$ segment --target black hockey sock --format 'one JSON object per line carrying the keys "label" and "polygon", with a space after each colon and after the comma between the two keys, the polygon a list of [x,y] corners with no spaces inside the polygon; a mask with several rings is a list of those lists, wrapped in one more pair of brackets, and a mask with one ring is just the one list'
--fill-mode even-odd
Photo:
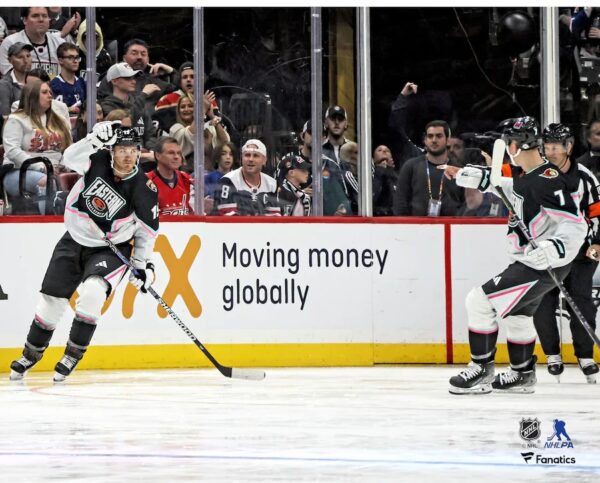
{"label": "black hockey sock", "polygon": [[69,343],[80,350],[85,351],[90,343],[97,326],[86,322],[75,315],[69,336]]}
{"label": "black hockey sock", "polygon": [[510,363],[511,367],[516,370],[519,370],[527,367],[533,356],[534,351],[535,347],[535,340],[532,342],[524,344],[519,344],[512,342],[508,339],[507,345]]}
{"label": "black hockey sock", "polygon": [[494,333],[485,334],[474,332],[469,329],[469,342],[471,355],[474,361],[478,363],[486,363],[494,360],[495,351],[498,334],[497,329]]}
{"label": "black hockey sock", "polygon": [[29,332],[27,336],[26,342],[26,346],[35,351],[42,353],[48,346],[54,330],[50,330],[42,328],[34,319],[31,324]]}

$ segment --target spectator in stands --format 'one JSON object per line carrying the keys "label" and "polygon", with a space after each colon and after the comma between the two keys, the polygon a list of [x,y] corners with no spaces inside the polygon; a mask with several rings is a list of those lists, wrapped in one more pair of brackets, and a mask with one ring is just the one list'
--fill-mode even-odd
{"label": "spectator in stands", "polygon": [[303,188],[308,182],[312,168],[311,163],[307,162],[301,156],[294,154],[288,154],[281,159],[280,163],[284,178],[277,188],[277,200],[284,216],[309,216],[311,213],[311,197]]}
{"label": "spectator in stands", "polygon": [[86,84],[84,80],[78,76],[81,57],[76,45],[65,42],[58,47],[57,54],[61,69],[60,74],[56,77],[50,83],[55,99],[62,101],[66,104],[70,114],[75,115],[79,113],[82,105],[86,98]]}
{"label": "spectator in stands", "polygon": [[465,165],[464,152],[465,147],[464,142],[460,137],[454,136],[450,136],[447,143],[448,157],[452,162],[454,166],[458,166],[462,167]]}
{"label": "spectator in stands", "polygon": [[148,178],[152,180],[158,189],[159,211],[159,215],[186,215],[193,212],[193,180],[187,173],[180,171],[183,160],[181,148],[177,140],[171,137],[161,137],[157,144],[155,155],[157,162],[156,168],[147,174]]}
{"label": "spectator in stands", "polygon": [[185,95],[192,99],[194,98],[193,92],[194,86],[194,71],[192,62],[184,62],[179,69],[179,89],[176,90],[161,97],[156,104],[155,111],[153,118],[158,121],[160,129],[168,133],[172,125],[176,122],[177,108],[178,103],[181,97]]}
{"label": "spectator in stands", "polygon": [[145,86],[139,95],[135,95],[136,77],[140,72],[133,69],[127,63],[123,62],[114,65],[107,71],[106,79],[112,84],[112,95],[105,98],[100,101],[105,117],[111,110],[118,109],[123,109],[129,111],[132,122],[132,127],[134,127],[142,139],[142,145],[143,151],[141,157],[154,162],[154,156],[153,151],[156,145],[156,130],[152,123],[150,116],[145,111],[145,103],[149,96],[153,93],[157,91],[158,87],[152,83]]}
{"label": "spectator in stands", "polygon": [[[77,118],[74,131],[75,133],[74,137],[74,141],[82,139],[86,136],[88,132],[91,132],[91,128],[88,129],[87,124],[87,101],[82,104],[81,110]],[[96,122],[100,122],[104,120],[104,116],[101,105],[98,103],[96,103]]]}
{"label": "spectator in stands", "polygon": [[23,7],[21,10],[21,16],[23,20],[24,29],[5,38],[0,45],[0,72],[3,76],[10,70],[11,66],[8,60],[8,49],[15,43],[20,42],[32,45],[33,49],[32,54],[32,66],[42,68],[52,77],[56,76],[59,71],[59,65],[57,55],[57,49],[60,44],[64,42],[63,33],[70,31],[78,25],[80,18],[75,16],[68,20],[62,32],[52,33],[48,33],[50,20],[48,7]]}
{"label": "spectator in stands", "polygon": [[218,185],[219,180],[226,174],[232,171],[234,166],[235,154],[235,148],[234,144],[230,142],[226,142],[221,145],[218,145],[213,151],[212,161],[214,170],[205,174],[205,197],[214,199],[215,195],[215,191]]}
{"label": "spectator in stands", "polygon": [[1,16],[0,19],[0,44],[8,34],[8,29],[7,25],[5,21]]}
{"label": "spectator in stands", "polygon": [[49,23],[49,31],[54,32],[60,32],[68,21],[67,17],[63,15],[62,7],[48,7]]}
{"label": "spectator in stands", "polygon": [[588,151],[578,158],[577,158],[576,162],[581,164],[590,169],[597,179],[600,175],[600,120],[593,120],[587,127],[587,133]]}
{"label": "spectator in stands", "polygon": [[[351,200],[357,196],[358,190],[358,184],[351,172],[348,164],[343,161],[340,162],[328,156],[323,152],[322,157],[323,201],[323,214],[327,216],[338,216],[352,214]],[[312,133],[311,122],[307,121],[303,127],[301,135],[302,144],[300,148],[300,155],[308,162],[312,162]],[[284,175],[276,174],[280,183]]]}
{"label": "spectator in stands", "polygon": [[351,172],[356,179],[358,175],[358,144],[352,141],[348,141],[342,145],[339,152],[340,160],[346,162]]}
{"label": "spectator in stands", "polygon": [[373,193],[373,212],[374,216],[389,216],[393,215],[393,202],[398,180],[398,174],[395,168],[394,160],[390,149],[385,145],[381,145],[376,147],[373,153],[373,183],[372,187]]}
{"label": "spectator in stands", "polygon": [[407,122],[409,115],[408,110],[411,97],[417,94],[418,90],[418,85],[412,82],[407,82],[392,105],[388,125],[393,134],[393,145],[390,145],[394,154],[397,170],[401,169],[402,166],[406,160],[422,155],[423,151],[412,142],[407,132]]}
{"label": "spectator in stands", "polygon": [[[135,78],[135,85],[134,92],[138,94],[145,92],[145,107],[146,113],[151,117],[154,113],[154,108],[158,100],[166,94],[175,90],[177,87],[165,79],[174,73],[174,68],[166,64],[161,63],[149,64],[149,48],[147,43],[140,39],[132,39],[127,42],[124,47],[123,62],[127,63],[133,70],[140,72],[139,76]],[[107,76],[100,84],[98,91],[98,97],[101,99],[112,94],[109,85],[110,81]],[[146,88],[151,85],[156,86],[150,90]]]}
{"label": "spectator in stands", "polygon": [[[52,110],[52,92],[48,83],[37,81],[28,83],[22,90],[20,107],[15,113],[10,115],[4,127],[4,134],[3,139],[5,152],[3,164],[12,165],[14,169],[4,177],[4,189],[10,196],[19,196],[19,169],[26,159],[38,156],[47,157],[57,169],[64,151],[72,142],[69,125]],[[27,192],[34,194],[44,194],[47,178],[43,171],[45,166],[39,164],[33,164],[27,172],[25,186]]]}
{"label": "spectator in stands", "polygon": [[337,162],[340,158],[339,151],[342,145],[348,141],[344,136],[345,131],[347,130],[348,124],[346,112],[342,106],[335,105],[330,107],[326,110],[325,117],[325,131],[326,135],[323,144],[322,153]]}
{"label": "spectator in stands", "polygon": [[[50,84],[50,77],[44,69],[40,68],[35,68],[26,73],[25,80],[25,85],[26,85],[40,81]],[[52,110],[62,117],[69,126],[70,123],[70,118],[67,106],[61,101],[53,99],[52,102]],[[16,112],[20,107],[21,98],[14,102],[11,107],[11,112]]]}
{"label": "spectator in stands", "polygon": [[[103,33],[99,25],[96,22],[95,26],[96,44],[96,81],[98,82],[106,73],[113,63],[113,60],[108,51],[104,46],[104,42]],[[87,24],[86,20],[83,20],[79,27],[77,35],[76,44],[82,54],[80,65],[80,76],[83,76],[86,70],[86,61],[87,49],[86,45],[87,37]]]}
{"label": "spectator in stands", "polygon": [[438,167],[445,164],[452,164],[448,157],[447,142],[450,135],[449,125],[444,121],[436,120],[428,123],[425,130],[425,142],[426,154],[408,160],[401,169],[394,201],[394,214],[402,216],[456,216],[464,202],[464,190],[457,186],[454,180],[449,180]]}
{"label": "spectator in stands", "polygon": [[[180,98],[177,107],[176,122],[169,131],[169,135],[177,139],[181,146],[185,161],[183,169],[189,172],[193,171],[194,138],[196,130],[196,123],[194,117],[194,107],[192,99],[185,95]],[[203,123],[204,131],[204,167],[207,172],[212,171],[213,167],[211,160],[213,149],[221,143],[226,143],[230,141],[229,136],[225,130],[220,118],[215,115],[211,107],[214,96],[209,90],[203,97],[204,105],[204,109],[208,120]]]}
{"label": "spectator in stands", "polygon": [[259,215],[276,216],[282,214],[276,199],[276,182],[274,178],[261,172],[267,160],[267,153],[266,146],[259,139],[249,139],[242,148],[242,163],[241,167],[230,172],[222,177],[219,182],[219,186],[215,194],[215,214],[224,215]]}
{"label": "spectator in stands", "polygon": [[32,63],[31,54],[33,47],[29,44],[19,42],[12,44],[8,51],[8,61],[12,67],[0,81],[0,115],[7,116],[10,114],[12,104],[20,99],[21,91],[25,83],[26,74],[31,68]]}

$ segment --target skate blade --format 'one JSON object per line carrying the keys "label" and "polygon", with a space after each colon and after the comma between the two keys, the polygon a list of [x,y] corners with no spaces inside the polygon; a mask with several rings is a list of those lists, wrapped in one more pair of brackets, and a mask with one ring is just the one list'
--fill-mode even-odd
{"label": "skate blade", "polygon": [[560,375],[554,375],[554,379],[555,378],[557,383],[560,383]]}
{"label": "skate blade", "polygon": [[11,372],[9,378],[10,381],[22,381],[25,375],[25,373],[20,373],[11,369]]}
{"label": "skate blade", "polygon": [[525,394],[531,394],[535,392],[535,387],[533,386],[519,386],[521,387],[517,387],[508,389],[493,389],[493,392],[501,394],[502,393]]}
{"label": "skate blade", "polygon": [[482,384],[469,388],[461,388],[450,386],[449,393],[456,395],[471,395],[488,394],[492,392],[491,385],[489,384]]}
{"label": "skate blade", "polygon": [[66,376],[57,372],[56,371],[53,377],[53,382],[58,384],[63,383],[66,381]]}
{"label": "skate blade", "polygon": [[596,384],[597,382],[596,374],[591,374],[593,375],[586,375],[586,380],[588,384]]}

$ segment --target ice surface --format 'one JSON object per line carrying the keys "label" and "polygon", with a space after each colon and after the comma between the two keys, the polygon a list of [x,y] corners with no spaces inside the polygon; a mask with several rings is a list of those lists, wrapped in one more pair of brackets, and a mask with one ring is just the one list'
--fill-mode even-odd
{"label": "ice surface", "polygon": [[[450,396],[446,380],[463,367],[433,366],[381,366],[362,368],[267,369],[267,379],[258,382],[226,379],[215,370],[76,371],[64,385],[52,385],[52,373],[31,373],[24,383],[9,383],[7,375],[0,383],[1,426],[0,451],[0,480],[10,482],[64,481],[107,482],[163,482],[180,481],[237,482],[289,481],[414,482],[522,481],[567,482],[600,482],[600,385],[589,385],[576,367],[568,366],[559,385],[540,363],[535,395],[503,395]],[[552,420],[563,419],[574,447],[561,449],[527,449],[518,432],[522,417],[540,420],[540,447],[552,433]],[[529,451],[545,455],[576,457],[576,464],[548,466],[526,463],[520,453]]]}

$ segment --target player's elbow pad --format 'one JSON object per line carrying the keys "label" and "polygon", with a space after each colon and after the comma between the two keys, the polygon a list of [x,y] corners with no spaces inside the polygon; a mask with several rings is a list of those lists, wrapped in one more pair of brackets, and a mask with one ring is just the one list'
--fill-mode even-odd
{"label": "player's elbow pad", "polygon": [[470,188],[477,189],[484,192],[489,186],[490,182],[490,170],[486,168],[472,165],[468,165],[458,171],[456,178],[457,185],[464,188]]}

